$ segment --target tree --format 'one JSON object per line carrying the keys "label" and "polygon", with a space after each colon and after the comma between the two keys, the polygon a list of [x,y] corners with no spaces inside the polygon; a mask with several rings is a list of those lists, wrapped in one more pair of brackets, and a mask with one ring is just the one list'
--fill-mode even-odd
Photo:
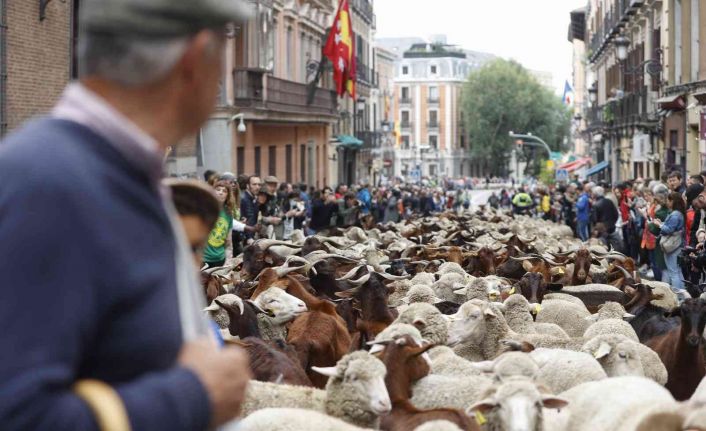
{"label": "tree", "polygon": [[570,129],[570,112],[563,104],[560,98],[544,87],[524,68],[516,62],[499,59],[487,64],[470,75],[462,93],[462,113],[470,145],[470,155],[472,159],[482,162],[493,175],[505,176],[509,158],[515,142],[507,136],[510,131],[521,133],[530,132],[546,141],[553,151],[560,151]]}

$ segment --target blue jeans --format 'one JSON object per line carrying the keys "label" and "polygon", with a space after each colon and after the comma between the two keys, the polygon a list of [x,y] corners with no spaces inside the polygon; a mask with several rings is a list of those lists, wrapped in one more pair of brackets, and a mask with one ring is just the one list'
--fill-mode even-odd
{"label": "blue jeans", "polygon": [[578,221],[577,224],[577,232],[580,239],[585,242],[589,240],[590,236],[589,226],[589,222],[587,221]]}
{"label": "blue jeans", "polygon": [[662,281],[670,284],[671,288],[675,293],[684,290],[684,285],[682,272],[678,264],[677,259],[682,249],[680,248],[669,254],[664,254],[667,269],[663,272]]}
{"label": "blue jeans", "polygon": [[648,257],[650,265],[650,269],[651,268],[653,272],[653,276],[655,280],[662,280],[663,274],[661,269],[658,265],[656,259],[656,252],[653,248],[652,250],[648,250]]}

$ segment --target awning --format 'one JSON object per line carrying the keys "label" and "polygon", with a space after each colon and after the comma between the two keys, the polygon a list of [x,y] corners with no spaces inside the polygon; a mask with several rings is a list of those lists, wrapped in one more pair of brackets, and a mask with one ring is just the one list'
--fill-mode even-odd
{"label": "awning", "polygon": [[335,139],[339,142],[339,146],[351,148],[357,148],[362,146],[364,142],[351,135],[337,135]]}
{"label": "awning", "polygon": [[685,109],[686,105],[684,98],[679,94],[675,95],[659,98],[656,102],[660,109],[669,110],[681,110]]}
{"label": "awning", "polygon": [[589,177],[597,174],[609,167],[610,163],[608,161],[604,161],[599,163],[591,168],[586,172],[586,177]]}
{"label": "awning", "polygon": [[591,158],[583,158],[581,159],[575,160],[564,164],[559,166],[558,169],[561,169],[566,170],[570,172],[580,168],[591,162]]}

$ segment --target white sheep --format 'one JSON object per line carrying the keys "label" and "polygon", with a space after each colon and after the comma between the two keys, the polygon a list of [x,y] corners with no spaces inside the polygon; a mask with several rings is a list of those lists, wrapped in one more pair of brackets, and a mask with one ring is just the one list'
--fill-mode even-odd
{"label": "white sheep", "polygon": [[457,425],[451,422],[444,420],[436,420],[432,421],[429,421],[415,428],[414,431],[462,431]]}
{"label": "white sheep", "polygon": [[344,356],[335,367],[322,368],[312,367],[314,371],[329,376],[325,391],[313,388],[254,381],[250,381],[242,408],[242,416],[247,416],[257,410],[275,407],[294,407],[315,410],[343,420],[357,426],[375,428],[379,425],[379,416],[388,413],[392,407],[384,380],[386,369],[382,362],[366,352],[358,351]]}
{"label": "white sheep", "polygon": [[439,303],[444,301],[437,297],[434,291],[431,287],[423,285],[413,285],[409,290],[406,295],[402,300],[403,304],[423,303],[434,304]]}
{"label": "white sheep", "polygon": [[[659,356],[651,349],[645,345],[619,334],[600,334],[587,341],[581,349],[597,358],[604,368],[609,376],[643,375],[662,385],[666,384],[668,377],[667,371]],[[639,359],[639,365],[634,358],[635,353]],[[642,369],[642,375],[639,366],[640,364]]]}
{"label": "white sheep", "polygon": [[443,375],[451,377],[462,377],[476,375],[480,375],[481,373],[473,362],[467,360],[457,355],[450,347],[444,346],[436,346],[427,352],[431,360],[431,374]]}
{"label": "white sheep", "polygon": [[435,283],[436,279],[434,274],[426,272],[418,272],[410,281],[412,285],[421,284],[431,286]]}
{"label": "white sheep", "polygon": [[585,307],[580,307],[573,303],[559,300],[544,300],[541,305],[541,309],[537,314],[536,323],[553,323],[559,326],[571,337],[582,337],[584,333],[590,324],[586,318],[591,315]]}
{"label": "white sheep", "polygon": [[665,388],[653,381],[643,377],[628,376],[626,377],[615,377],[596,382],[589,382],[575,387],[560,395],[569,402],[565,431],[635,431],[643,420],[657,411],[671,411],[678,409],[679,405]]}
{"label": "white sheep", "polygon": [[476,418],[485,425],[484,429],[488,431],[512,431],[516,430],[531,431],[543,431],[548,428],[545,424],[544,409],[561,409],[567,405],[567,401],[560,397],[544,393],[540,389],[531,379],[517,377],[500,382],[497,386],[493,386],[484,394],[484,398],[468,408],[468,412],[476,412]]}
{"label": "white sheep", "polygon": [[634,316],[626,312],[625,308],[619,303],[610,301],[603,304],[599,307],[598,312],[590,316],[587,320],[594,322],[602,320],[611,319],[616,319],[629,321]]}
{"label": "white sheep", "polygon": [[464,277],[468,275],[461,265],[454,262],[443,262],[439,267],[436,274],[442,275],[448,273],[456,273]]}
{"label": "white sheep", "polygon": [[[432,286],[436,295],[444,300],[449,301],[457,302],[456,291],[459,286],[463,286],[470,282],[468,274],[462,275],[455,272],[446,272]],[[478,281],[477,279],[472,282]]]}
{"label": "white sheep", "polygon": [[568,334],[556,324],[550,323],[535,323],[532,317],[531,311],[537,310],[537,304],[530,304],[524,296],[517,294],[513,294],[506,299],[502,310],[510,328],[519,333],[532,334],[536,333],[549,335],[559,338],[569,338]]}
{"label": "white sheep", "polygon": [[464,409],[477,400],[483,392],[492,382],[491,377],[480,375],[472,375],[461,377],[454,377],[443,375],[429,374],[412,385],[413,395],[411,399],[412,404],[418,408],[423,409],[449,408]]}
{"label": "white sheep", "polygon": [[562,349],[549,348],[540,348],[533,351],[528,355],[538,364],[539,370],[536,376],[536,380],[544,384],[550,389],[552,393],[560,393],[573,387],[586,382],[602,380],[608,377],[600,363],[589,354],[585,353]]}
{"label": "white sheep", "polygon": [[240,421],[237,428],[238,431],[310,431],[314,429],[318,431],[362,431],[366,429],[349,424],[341,420],[316,411],[298,408],[266,408],[257,411]]}
{"label": "white sheep", "polygon": [[424,340],[432,344],[446,344],[448,333],[446,319],[442,313],[434,306],[426,303],[414,303],[401,313],[393,323],[405,323],[415,326],[420,332]]}

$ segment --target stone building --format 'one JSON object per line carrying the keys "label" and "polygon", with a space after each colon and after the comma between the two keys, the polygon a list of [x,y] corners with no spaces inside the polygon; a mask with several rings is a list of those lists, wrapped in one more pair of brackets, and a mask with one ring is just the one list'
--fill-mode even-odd
{"label": "stone building", "polygon": [[77,29],[78,0],[58,1],[50,2],[43,7],[39,1],[16,1],[0,0],[0,136],[16,128],[32,117],[44,114],[55,104],[63,89],[71,77],[76,75],[76,66],[74,52]]}
{"label": "stone building", "polygon": [[[586,7],[584,40],[587,52],[586,86],[585,95],[592,103],[584,111],[587,122],[586,139],[592,144],[591,150],[596,166],[588,173],[616,182],[635,177],[658,177],[664,172],[676,170],[685,174],[703,170],[706,149],[706,45],[700,41],[706,40],[706,0],[591,0]],[[572,20],[572,26],[580,24],[576,20]]]}
{"label": "stone building", "polygon": [[461,90],[471,69],[465,52],[440,43],[422,43],[412,45],[403,55],[398,63],[395,81],[395,122],[400,134],[400,145],[395,162],[395,173],[401,176],[420,177],[448,176],[453,177],[470,175],[470,163],[459,126]]}

